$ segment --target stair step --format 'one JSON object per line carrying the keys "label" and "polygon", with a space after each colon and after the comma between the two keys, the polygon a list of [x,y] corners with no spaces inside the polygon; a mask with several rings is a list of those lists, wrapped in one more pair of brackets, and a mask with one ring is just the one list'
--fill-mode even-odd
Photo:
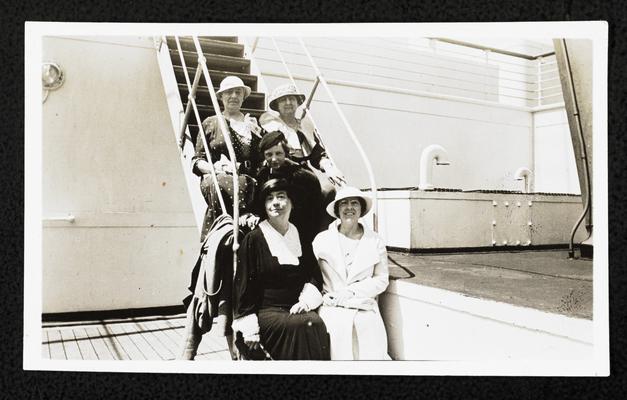
{"label": "stair step", "polygon": [[238,41],[238,37],[236,36],[204,36],[201,38],[205,38],[213,40],[228,42],[237,43]]}
{"label": "stair step", "polygon": [[[251,92],[250,96],[245,99],[242,107],[250,109],[260,109],[260,110],[265,108],[265,94],[257,92]],[[197,104],[211,104],[210,95],[207,86],[199,86],[196,94]],[[182,99],[186,100],[188,96],[188,92],[187,85],[179,83],[178,88]],[[217,91],[217,87],[213,88]]]}
{"label": "stair step", "polygon": [[[199,42],[204,53],[216,54],[235,57],[243,57],[244,53],[244,45],[242,44],[199,37]],[[179,41],[181,45],[181,49],[184,51],[197,52],[192,37],[180,37]],[[167,36],[167,43],[169,48],[175,50],[177,49],[176,42],[173,36]]]}
{"label": "stair step", "polygon": [[[207,68],[217,70],[228,72],[233,72],[249,74],[250,72],[250,60],[236,57],[226,56],[214,54],[204,54],[207,60]],[[183,54],[186,65],[190,67],[196,67],[198,64],[198,58],[196,52],[183,51]],[[182,64],[177,50],[170,49],[170,55],[173,65],[177,66],[181,66]]]}
{"label": "stair step", "polygon": [[[214,70],[209,70],[210,76],[214,85],[218,85],[226,76],[232,75],[237,76],[247,85],[254,91],[258,90],[257,89],[257,76],[248,74]],[[185,83],[184,70],[182,66],[174,66],[174,70],[176,78],[179,83]],[[196,66],[192,67],[188,67],[187,69],[189,76],[190,82],[193,82],[194,77],[196,69]],[[204,78],[205,77],[201,78],[201,82],[204,82]]]}

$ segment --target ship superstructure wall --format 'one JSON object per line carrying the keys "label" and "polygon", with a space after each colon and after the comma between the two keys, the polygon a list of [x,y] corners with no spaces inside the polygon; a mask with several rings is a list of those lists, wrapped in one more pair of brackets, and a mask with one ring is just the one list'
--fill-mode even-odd
{"label": "ship superstructure wall", "polygon": [[[535,191],[580,194],[566,117],[559,91],[556,66],[542,67],[539,60],[527,60],[496,54],[477,57],[478,50],[438,43],[434,45],[426,39],[378,38],[306,38],[306,43],[371,160],[378,186],[388,188],[417,187],[419,182],[419,163],[422,150],[432,144],[439,144],[447,150],[452,165],[434,170],[434,179],[437,187],[467,190],[522,190],[523,184],[515,179],[516,169],[526,167],[533,171]],[[351,151],[351,142],[324,89],[319,86],[312,104],[312,113],[337,162],[352,182],[364,188],[369,185],[365,169],[356,153]],[[277,38],[276,42],[301,91],[308,95],[313,85],[315,74],[297,41],[289,38]],[[261,38],[254,54],[267,86],[271,88],[288,81],[287,74],[270,39]]]}

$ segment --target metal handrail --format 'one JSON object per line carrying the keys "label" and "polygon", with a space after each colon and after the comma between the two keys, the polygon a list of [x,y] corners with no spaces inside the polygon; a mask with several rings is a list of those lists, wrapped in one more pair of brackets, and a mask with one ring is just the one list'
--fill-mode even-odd
{"label": "metal handrail", "polygon": [[[319,80],[317,76],[314,84],[305,104],[305,111],[309,116],[313,124],[314,128],[314,135],[321,144],[327,154],[327,158],[329,158],[334,165],[336,165],[331,153],[331,151],[327,147],[318,131],[316,122],[310,109],[310,105],[318,85]],[[275,41],[274,37],[270,37],[272,42],[281,61],[292,84],[298,92],[298,87],[294,78],[283,56],[282,52]]]}
{"label": "metal handrail", "polygon": [[457,40],[445,38],[434,37],[433,39],[442,42],[476,49],[483,50],[487,50],[496,53],[513,57],[520,58],[528,60],[535,60],[539,58],[547,57],[555,54],[555,52],[548,52],[540,55],[534,56],[529,55],[525,54],[496,48]]}
{"label": "metal handrail", "polygon": [[329,97],[345,127],[358,150],[366,167],[368,174],[371,186],[373,202],[373,228],[376,232],[378,229],[378,211],[377,188],[371,164],[366,154],[334,96],[328,84],[307,48],[302,38],[299,37],[298,39],[303,49],[316,73],[318,79],[325,88]]}
{"label": "metal handrail", "polygon": [[181,128],[183,133],[187,130],[188,114],[190,107],[190,103],[198,123],[199,130],[198,134],[200,135],[210,168],[214,186],[215,186],[222,212],[226,214],[226,209],[223,197],[218,185],[217,178],[212,160],[210,155],[209,148],[206,138],[205,132],[195,99],[201,70],[200,65],[201,61],[200,57],[198,60],[199,64],[197,67],[194,81],[195,85],[193,87],[190,83],[186,64],[178,36],[174,36],[177,47],[177,50],[181,61],[188,90],[188,103],[186,109],[186,117]]}
{"label": "metal handrail", "polygon": [[235,271],[237,264],[237,251],[239,247],[238,239],[239,227],[239,179],[237,171],[237,162],[235,152],[230,137],[230,133],[223,115],[220,109],[219,104],[206,62],[200,43],[197,36],[192,36],[197,53],[199,57],[199,66],[202,67],[203,74],[206,81],[214,110],[218,118],[218,122],[222,130],[232,166],[233,188],[233,252],[233,267]]}

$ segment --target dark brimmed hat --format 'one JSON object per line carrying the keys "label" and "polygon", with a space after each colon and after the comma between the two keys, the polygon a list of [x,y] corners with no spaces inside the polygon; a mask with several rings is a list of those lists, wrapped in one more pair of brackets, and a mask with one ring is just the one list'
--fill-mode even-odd
{"label": "dark brimmed hat", "polygon": [[282,142],[287,142],[287,141],[283,133],[279,131],[270,132],[265,134],[262,138],[258,146],[259,152],[263,152],[268,149]]}

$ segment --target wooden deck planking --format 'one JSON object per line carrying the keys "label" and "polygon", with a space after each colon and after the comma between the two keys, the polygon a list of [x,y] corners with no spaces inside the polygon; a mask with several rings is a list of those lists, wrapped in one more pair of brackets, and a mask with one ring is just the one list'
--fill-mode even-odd
{"label": "wooden deck planking", "polygon": [[46,359],[50,359],[51,358],[49,341],[47,331],[44,330],[42,333],[42,358]]}
{"label": "wooden deck planking", "polygon": [[[185,316],[181,314],[180,318],[164,318],[160,319],[138,318],[131,318],[100,323],[92,321],[83,324],[72,324],[57,326],[46,326],[42,333],[42,358],[80,360],[174,360],[180,352],[183,343]],[[225,338],[219,335],[213,330],[203,335],[196,359],[201,360],[230,360],[230,355]]]}
{"label": "wooden deck planking", "polygon": [[60,332],[58,329],[52,329],[47,331],[48,337],[48,341],[50,348],[50,355],[51,359],[58,360],[63,360],[67,359],[63,345]]}
{"label": "wooden deck planking", "polygon": [[116,337],[121,344],[132,360],[146,360],[147,358],[141,350],[137,345],[131,336],[127,333],[122,324],[113,324],[109,325],[110,329],[114,332]]}
{"label": "wooden deck planking", "polygon": [[147,360],[163,360],[164,358],[156,351],[154,347],[145,337],[142,331],[143,329],[137,325],[135,321],[127,323],[121,324],[130,338],[131,338],[140,350]]}
{"label": "wooden deck planking", "polygon": [[109,346],[107,342],[107,338],[102,337],[101,333],[96,326],[87,326],[85,329],[88,336],[93,346],[97,356],[98,360],[112,360],[117,359]]}
{"label": "wooden deck planking", "polygon": [[83,358],[80,349],[78,345],[72,328],[64,328],[60,329],[61,337],[65,351],[66,356],[68,360],[82,360]]}
{"label": "wooden deck planking", "polygon": [[125,333],[122,327],[116,324],[111,324],[105,326],[112,336],[119,344],[121,350],[127,355],[129,360],[145,360],[145,358],[133,342]]}
{"label": "wooden deck planking", "polygon": [[115,359],[120,360],[130,360],[131,358],[120,341],[118,339],[113,331],[105,324],[101,325],[103,326],[98,326],[97,328]]}
{"label": "wooden deck planking", "polygon": [[183,341],[182,334],[176,331],[184,329],[185,328],[177,328],[168,321],[166,319],[161,321],[157,321],[158,325],[162,327],[162,332],[169,337],[170,340],[174,343],[176,347],[177,355],[181,350],[183,345]]}
{"label": "wooden deck planking", "polygon": [[174,348],[174,344],[159,330],[153,327],[146,321],[135,321],[145,339],[148,341],[164,360],[174,360],[176,357],[176,352]]}
{"label": "wooden deck planking", "polygon": [[167,332],[170,328],[166,326],[162,321],[145,321],[144,324],[153,331],[153,332],[161,341],[175,356],[179,353],[181,344],[180,340],[176,340],[170,336]]}
{"label": "wooden deck planking", "polygon": [[73,328],[73,332],[80,350],[83,360],[97,360],[98,357],[85,329],[84,327]]}

